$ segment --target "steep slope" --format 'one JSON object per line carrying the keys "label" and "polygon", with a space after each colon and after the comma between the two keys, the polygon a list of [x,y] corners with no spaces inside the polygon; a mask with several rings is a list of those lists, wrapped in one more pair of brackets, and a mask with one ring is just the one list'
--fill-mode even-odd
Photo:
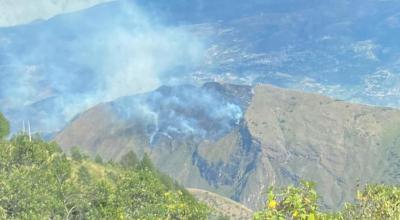
{"label": "steep slope", "polygon": [[232,220],[247,220],[252,218],[253,211],[249,209],[241,204],[227,198],[211,192],[199,189],[189,188],[188,187],[188,191],[196,197],[200,201],[206,203],[210,207],[215,209],[219,213],[223,216],[225,216]]}
{"label": "steep slope", "polygon": [[[258,176],[264,178],[261,182],[272,184],[285,184],[296,182],[302,177],[317,182],[325,204],[329,207],[336,207],[344,201],[348,201],[357,183],[378,182],[399,183],[399,161],[400,143],[398,139],[400,132],[400,114],[398,110],[351,104],[339,100],[335,100],[317,95],[300,93],[267,86],[257,86],[255,90],[255,95],[245,117],[251,134],[261,145],[261,154],[257,169]],[[257,197],[259,193],[254,186],[250,195]]]}
{"label": "steep slope", "polygon": [[322,196],[323,205],[327,208],[335,208],[352,198],[356,185],[371,182],[398,183],[400,179],[399,170],[400,162],[400,111],[394,109],[373,107],[348,103],[323,96],[281,89],[267,85],[260,85],[253,87],[208,83],[200,88],[190,86],[170,87],[162,87],[154,92],[131,97],[125,97],[110,103],[101,104],[80,115],[55,138],[66,151],[72,146],[78,145],[93,155],[99,154],[108,159],[117,159],[131,149],[140,155],[147,151],[161,170],[169,174],[188,187],[205,189],[233,199],[255,209],[261,206],[265,191],[269,185],[297,184],[301,178],[318,182],[318,190]]}

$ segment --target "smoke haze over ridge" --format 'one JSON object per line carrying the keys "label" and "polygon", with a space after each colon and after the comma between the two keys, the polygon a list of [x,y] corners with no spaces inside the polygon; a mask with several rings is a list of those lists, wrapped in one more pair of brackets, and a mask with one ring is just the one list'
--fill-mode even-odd
{"label": "smoke haze over ridge", "polygon": [[[19,128],[20,120],[33,120],[38,131],[51,131],[59,129],[60,124],[64,123],[83,110],[97,103],[111,100],[123,96],[150,91],[162,85],[161,81],[166,75],[179,69],[189,69],[201,62],[203,50],[201,41],[182,28],[165,25],[158,20],[151,18],[140,8],[130,1],[121,1],[117,3],[108,3],[83,11],[56,17],[48,21],[10,28],[4,28],[0,29],[0,110],[5,112],[14,123],[14,130]],[[39,117],[39,116],[50,115],[48,120]]]}
{"label": "smoke haze over ridge", "polygon": [[253,0],[232,3],[228,0],[176,0],[172,1],[156,0],[125,0],[106,3],[78,12],[58,16],[46,21],[37,21],[27,25],[0,29],[0,108],[18,127],[21,120],[29,118],[43,119],[52,118],[32,123],[35,128],[46,128],[45,130],[56,130],[75,114],[97,103],[118,97],[152,90],[160,85],[174,85],[183,83],[202,84],[206,82],[218,82],[251,85],[263,83],[310,92],[322,94],[340,99],[367,104],[394,107],[400,107],[400,67],[399,63],[400,51],[398,44],[400,4],[396,1],[358,0],[334,0],[320,1],[298,0]]}

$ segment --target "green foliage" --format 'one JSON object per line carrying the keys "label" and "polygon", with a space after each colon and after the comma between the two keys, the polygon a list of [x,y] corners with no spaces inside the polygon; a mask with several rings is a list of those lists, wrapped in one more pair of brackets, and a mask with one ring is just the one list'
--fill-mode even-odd
{"label": "green foliage", "polygon": [[95,158],[95,162],[99,164],[103,164],[104,163],[102,157],[101,156],[97,154]]}
{"label": "green foliage", "polygon": [[[131,151],[121,159],[121,163],[126,167],[129,162],[131,167],[136,167],[139,169],[143,170],[147,170],[153,172],[161,182],[164,185],[169,189],[172,190],[178,190],[184,195],[189,198],[190,193],[183,187],[179,185],[176,181],[169,176],[163,173],[158,171],[155,167],[152,161],[147,153],[145,153],[141,161],[140,162],[136,162],[137,157],[135,153]],[[134,161],[129,161],[132,160]]]}
{"label": "green foliage", "polygon": [[351,220],[355,219],[364,220],[389,219],[397,220],[400,216],[400,188],[395,186],[375,185],[367,185],[363,191],[358,191],[356,200],[353,204],[347,203],[343,209],[336,213],[328,213],[320,211],[318,204],[318,196],[314,188],[314,184],[309,182],[302,182],[301,187],[296,187],[290,186],[285,189],[277,190],[271,188],[269,189],[267,205],[265,209],[254,214],[254,220],[273,220],[298,219],[311,220],[315,219],[326,220]]}
{"label": "green foliage", "polygon": [[155,170],[155,168],[148,154],[146,153],[145,153],[140,163],[140,168],[142,169]]}
{"label": "green foliage", "polygon": [[5,220],[7,216],[6,217],[6,212],[5,211],[1,206],[0,209],[0,218],[1,220]]}
{"label": "green foliage", "polygon": [[140,163],[140,162],[137,156],[133,151],[129,151],[128,153],[121,157],[120,161],[119,161],[122,166],[127,168],[136,169]]}
{"label": "green foliage", "polygon": [[80,149],[79,149],[80,148],[75,146],[70,149],[71,156],[73,160],[77,161],[81,161],[85,159],[88,159],[88,156],[83,153]]}
{"label": "green foliage", "polygon": [[346,204],[344,209],[341,214],[342,219],[400,219],[400,188],[395,186],[375,185],[369,185],[362,191],[358,191],[357,194],[356,202],[352,204]]}
{"label": "green foliage", "polygon": [[10,132],[10,126],[8,121],[0,111],[0,139],[2,139],[8,136]]}
{"label": "green foliage", "polygon": [[321,216],[317,209],[318,209],[317,202],[318,196],[314,188],[314,184],[310,182],[302,182],[300,187],[296,187],[290,186],[277,192],[275,192],[274,188],[270,188],[268,193],[268,197],[267,206],[265,210],[254,215],[254,220],[273,219],[315,219]]}
{"label": "green foliage", "polygon": [[88,170],[85,166],[81,165],[79,168],[78,173],[78,177],[79,181],[80,181],[84,184],[90,184],[91,180],[91,176]]}
{"label": "green foliage", "polygon": [[0,219],[207,219],[208,209],[205,205],[199,203],[190,195],[186,194],[180,190],[165,185],[159,177],[159,173],[148,169],[127,169],[114,163],[105,165],[96,163],[76,154],[73,161],[64,155],[56,144],[34,139],[30,142],[26,136],[17,136],[11,140],[0,142]]}

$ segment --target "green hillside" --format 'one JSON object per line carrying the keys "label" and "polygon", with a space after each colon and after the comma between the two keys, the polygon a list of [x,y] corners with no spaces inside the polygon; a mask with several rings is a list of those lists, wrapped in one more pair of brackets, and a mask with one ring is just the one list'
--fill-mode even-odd
{"label": "green hillside", "polygon": [[127,154],[125,163],[116,163],[110,162],[104,165],[100,156],[93,161],[75,149],[69,157],[64,154],[57,144],[43,141],[39,138],[33,138],[32,142],[26,135],[20,135],[8,140],[0,140],[0,219],[135,219],[206,219],[208,215],[208,208],[196,200],[185,190],[176,184],[168,177],[153,169],[151,162],[146,155],[143,160],[136,163],[126,163],[126,161],[133,161],[134,154]]}

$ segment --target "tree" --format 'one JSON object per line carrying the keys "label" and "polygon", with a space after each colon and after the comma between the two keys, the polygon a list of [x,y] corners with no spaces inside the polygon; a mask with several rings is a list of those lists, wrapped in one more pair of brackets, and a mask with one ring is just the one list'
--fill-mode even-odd
{"label": "tree", "polygon": [[140,162],[136,154],[131,150],[128,153],[121,157],[120,162],[119,162],[122,166],[127,168],[131,168],[136,169]]}
{"label": "tree", "polygon": [[2,113],[0,111],[0,139],[2,139],[8,136],[10,132],[10,126],[8,121]]}
{"label": "tree", "polygon": [[147,169],[154,172],[155,168],[152,161],[148,155],[149,154],[145,153],[140,164],[140,168],[143,169]]}
{"label": "tree", "polygon": [[97,154],[95,158],[95,162],[99,164],[103,164],[103,160],[101,156],[98,154]]}
{"label": "tree", "polygon": [[80,166],[79,170],[78,171],[78,177],[81,182],[85,184],[90,184],[91,178],[90,174],[88,170],[85,166]]}
{"label": "tree", "polygon": [[81,161],[88,158],[88,156],[83,153],[79,148],[80,147],[72,147],[70,151],[72,159],[76,161]]}

